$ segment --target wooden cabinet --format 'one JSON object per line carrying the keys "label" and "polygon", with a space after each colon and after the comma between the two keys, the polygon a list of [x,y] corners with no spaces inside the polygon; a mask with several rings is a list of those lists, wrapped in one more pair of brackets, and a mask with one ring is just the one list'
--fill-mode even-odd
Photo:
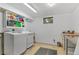
{"label": "wooden cabinet", "polygon": [[75,33],[73,34],[65,33],[67,34],[63,34],[64,38],[64,46],[65,54],[68,55],[74,54],[75,49],[76,45],[79,35],[79,33]]}

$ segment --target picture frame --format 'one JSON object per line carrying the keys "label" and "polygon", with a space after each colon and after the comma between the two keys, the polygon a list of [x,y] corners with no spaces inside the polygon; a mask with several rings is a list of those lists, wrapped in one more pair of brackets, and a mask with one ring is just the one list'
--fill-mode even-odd
{"label": "picture frame", "polygon": [[43,18],[43,24],[52,24],[53,22],[53,17],[47,17]]}

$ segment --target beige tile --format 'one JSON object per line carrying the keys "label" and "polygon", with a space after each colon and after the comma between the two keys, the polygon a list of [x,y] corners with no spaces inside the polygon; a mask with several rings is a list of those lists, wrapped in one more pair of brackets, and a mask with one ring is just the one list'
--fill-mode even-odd
{"label": "beige tile", "polygon": [[62,47],[58,47],[53,45],[42,43],[36,43],[24,53],[26,54],[24,55],[33,55],[37,52],[40,47],[42,47],[52,49],[57,50],[57,54],[60,55],[64,55],[64,49]]}

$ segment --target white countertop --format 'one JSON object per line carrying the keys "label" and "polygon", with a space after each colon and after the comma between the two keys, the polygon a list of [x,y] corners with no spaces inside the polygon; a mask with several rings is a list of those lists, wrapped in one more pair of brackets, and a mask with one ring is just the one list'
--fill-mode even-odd
{"label": "white countertop", "polygon": [[27,34],[33,34],[35,32],[30,32],[26,31],[28,32],[20,32],[22,33],[16,32],[4,32],[9,34],[16,35]]}

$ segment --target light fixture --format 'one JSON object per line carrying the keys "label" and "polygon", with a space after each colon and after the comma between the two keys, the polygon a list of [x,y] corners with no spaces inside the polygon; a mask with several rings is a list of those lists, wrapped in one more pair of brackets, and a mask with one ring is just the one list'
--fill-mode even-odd
{"label": "light fixture", "polygon": [[51,7],[55,5],[55,3],[47,3],[47,5]]}
{"label": "light fixture", "polygon": [[33,12],[37,13],[38,12],[27,3],[24,3],[24,5],[25,5],[33,11]]}

